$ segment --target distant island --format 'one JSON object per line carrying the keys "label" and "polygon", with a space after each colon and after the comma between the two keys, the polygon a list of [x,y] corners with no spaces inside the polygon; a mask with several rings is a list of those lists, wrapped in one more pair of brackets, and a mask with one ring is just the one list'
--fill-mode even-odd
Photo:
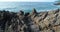
{"label": "distant island", "polygon": [[57,4],[53,4],[56,5],[60,5],[60,3],[55,3]]}
{"label": "distant island", "polygon": [[60,5],[60,3],[56,3],[53,5]]}
{"label": "distant island", "polygon": [[57,2],[53,5],[60,5],[60,0],[56,1]]}

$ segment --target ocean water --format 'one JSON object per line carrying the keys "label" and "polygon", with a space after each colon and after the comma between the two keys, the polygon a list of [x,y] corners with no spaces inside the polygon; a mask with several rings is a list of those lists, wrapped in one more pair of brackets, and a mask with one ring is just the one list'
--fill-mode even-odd
{"label": "ocean water", "polygon": [[25,12],[31,12],[34,7],[37,11],[38,12],[44,11],[51,10],[55,9],[60,8],[60,5],[54,5],[54,3],[52,2],[0,2],[0,10],[4,10],[12,12],[19,12],[21,10]]}

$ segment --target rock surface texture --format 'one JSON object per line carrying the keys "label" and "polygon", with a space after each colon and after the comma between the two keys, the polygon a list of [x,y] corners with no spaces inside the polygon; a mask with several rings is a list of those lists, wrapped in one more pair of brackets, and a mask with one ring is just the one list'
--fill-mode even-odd
{"label": "rock surface texture", "polygon": [[41,12],[36,12],[36,9],[33,9],[32,13],[25,13],[22,11],[21,11],[17,13],[6,11],[0,11],[0,32],[60,32],[60,9],[55,10],[51,11]]}

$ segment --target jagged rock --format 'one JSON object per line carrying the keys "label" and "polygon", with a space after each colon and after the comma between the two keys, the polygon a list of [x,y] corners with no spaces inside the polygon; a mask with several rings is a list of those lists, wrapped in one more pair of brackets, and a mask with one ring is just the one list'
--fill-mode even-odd
{"label": "jagged rock", "polygon": [[30,15],[30,13],[25,13],[25,15],[23,11],[18,12],[20,13],[9,12],[4,10],[2,11],[0,11],[0,29],[1,27],[0,31],[3,32],[60,32],[60,9],[54,10],[53,11],[41,12],[40,13],[36,12],[36,9],[33,9],[33,11]]}
{"label": "jagged rock", "polygon": [[19,15],[24,15],[24,12],[21,10],[20,9]]}
{"label": "jagged rock", "polygon": [[54,26],[53,28],[55,32],[60,32],[60,26]]}
{"label": "jagged rock", "polygon": [[32,12],[33,14],[38,12],[36,10],[35,8],[34,8]]}
{"label": "jagged rock", "polygon": [[34,8],[31,13],[31,15],[33,15],[37,13],[36,9]]}
{"label": "jagged rock", "polygon": [[29,14],[30,13],[25,13],[25,16],[28,16]]}
{"label": "jagged rock", "polygon": [[41,32],[56,32],[54,30],[50,29],[47,30],[48,29],[46,29]]}
{"label": "jagged rock", "polygon": [[17,13],[18,18],[22,20],[24,17],[24,13],[21,9],[21,11]]}

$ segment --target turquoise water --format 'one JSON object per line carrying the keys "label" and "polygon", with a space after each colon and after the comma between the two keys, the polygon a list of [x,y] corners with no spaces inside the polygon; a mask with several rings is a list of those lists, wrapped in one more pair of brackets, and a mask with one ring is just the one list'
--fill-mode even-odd
{"label": "turquoise water", "polygon": [[0,10],[7,10],[13,12],[20,12],[18,11],[23,10],[25,12],[31,12],[34,7],[38,12],[44,11],[51,10],[58,8],[60,8],[59,4],[58,7],[56,4],[55,6],[53,2],[0,2]]}

